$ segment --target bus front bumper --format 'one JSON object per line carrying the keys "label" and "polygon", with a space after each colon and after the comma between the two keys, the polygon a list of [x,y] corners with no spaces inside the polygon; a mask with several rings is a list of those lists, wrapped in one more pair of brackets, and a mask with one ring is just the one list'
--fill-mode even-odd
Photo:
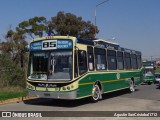
{"label": "bus front bumper", "polygon": [[28,95],[32,97],[45,98],[61,99],[68,99],[72,100],[77,98],[77,90],[72,91],[68,92],[59,92],[61,91],[57,92],[49,92],[45,91],[47,92],[43,91],[35,91],[37,90],[33,91],[35,90],[29,90],[28,88]]}
{"label": "bus front bumper", "polygon": [[150,82],[151,83],[155,81],[156,80],[150,79],[144,79],[143,82],[145,83],[149,83]]}

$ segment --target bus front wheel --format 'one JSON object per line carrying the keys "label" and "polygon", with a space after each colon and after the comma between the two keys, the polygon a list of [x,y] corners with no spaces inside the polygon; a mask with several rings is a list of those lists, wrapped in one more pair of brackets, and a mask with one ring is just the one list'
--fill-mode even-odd
{"label": "bus front wheel", "polygon": [[92,102],[96,102],[100,99],[102,99],[102,96],[101,91],[99,85],[95,84],[93,87],[92,91],[92,95],[91,100]]}

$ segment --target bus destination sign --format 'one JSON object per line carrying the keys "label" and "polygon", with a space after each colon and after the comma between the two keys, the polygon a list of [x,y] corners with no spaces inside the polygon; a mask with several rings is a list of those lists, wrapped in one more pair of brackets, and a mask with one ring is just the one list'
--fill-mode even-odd
{"label": "bus destination sign", "polygon": [[71,49],[72,47],[72,41],[70,40],[46,40],[44,41],[40,41],[31,43],[30,47],[30,51],[45,50],[61,49]]}
{"label": "bus destination sign", "polygon": [[30,51],[41,50],[42,50],[42,41],[38,41],[40,42],[34,42],[30,44]]}
{"label": "bus destination sign", "polygon": [[69,40],[57,40],[57,49],[71,49],[72,47],[72,42]]}

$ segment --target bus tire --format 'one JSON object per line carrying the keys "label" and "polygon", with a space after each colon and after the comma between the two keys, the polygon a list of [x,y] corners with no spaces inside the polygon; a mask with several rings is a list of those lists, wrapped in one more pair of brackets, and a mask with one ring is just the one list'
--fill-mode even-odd
{"label": "bus tire", "polygon": [[135,90],[134,86],[134,82],[133,77],[130,81],[129,91],[132,92],[136,91]]}
{"label": "bus tire", "polygon": [[95,84],[93,87],[92,91],[91,102],[96,102],[100,100],[98,99],[102,99],[102,95],[99,85]]}

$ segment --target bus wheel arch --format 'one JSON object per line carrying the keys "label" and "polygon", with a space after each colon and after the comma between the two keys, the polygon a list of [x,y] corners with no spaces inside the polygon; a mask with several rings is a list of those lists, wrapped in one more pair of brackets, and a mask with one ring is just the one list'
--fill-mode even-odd
{"label": "bus wheel arch", "polygon": [[91,100],[92,102],[96,102],[100,100],[101,99],[102,99],[103,86],[102,85],[100,81],[96,81],[94,85],[93,84],[92,93]]}

